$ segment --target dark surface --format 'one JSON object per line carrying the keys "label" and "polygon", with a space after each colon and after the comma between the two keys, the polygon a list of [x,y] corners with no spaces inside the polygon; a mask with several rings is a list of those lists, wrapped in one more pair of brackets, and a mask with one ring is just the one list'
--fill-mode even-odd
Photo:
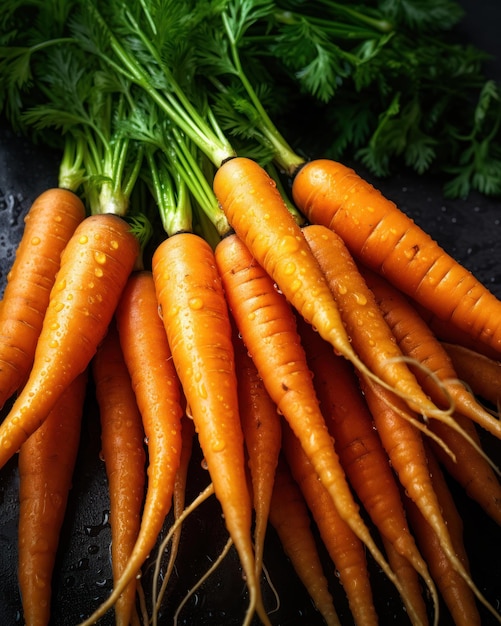
{"label": "dark surface", "polygon": [[[107,486],[103,462],[99,459],[100,439],[94,396],[89,392],[83,425],[81,446],[65,521],[54,579],[53,626],[71,626],[90,613],[108,594],[111,588]],[[473,194],[466,200],[446,201],[441,194],[441,181],[403,173],[375,184],[438,240],[442,246],[476,274],[497,296],[501,298],[501,245],[500,240],[501,202]],[[18,138],[4,124],[0,126],[0,286],[1,290],[23,227],[22,219],[34,198],[45,189],[56,184],[58,155]],[[501,545],[499,528],[451,482],[465,528],[465,539],[474,580],[495,607],[501,605]],[[217,503],[212,499],[186,522],[170,599],[173,607],[207,567],[227,540]],[[246,606],[245,588],[234,552],[230,552],[223,564],[186,608],[178,624],[221,625],[240,625]],[[17,460],[13,459],[0,473],[0,626],[23,624],[16,576],[17,474]],[[282,626],[300,624],[316,625],[322,623],[298,582],[271,530],[265,552],[265,563],[281,601],[280,609],[270,615],[274,624]],[[472,42],[489,50],[495,57],[488,68],[491,75],[500,78],[498,27],[501,9],[500,0],[465,2],[461,3],[470,11],[462,31]],[[393,589],[371,562],[374,593],[382,624],[403,624],[408,623]],[[343,594],[331,565],[325,560],[342,625],[352,624]],[[207,483],[206,472],[200,467],[201,458],[198,452],[192,461],[188,501]],[[501,445],[485,436],[486,451],[501,462]],[[265,592],[269,609],[276,604],[272,592]],[[445,626],[452,622],[444,609],[440,625]],[[485,626],[496,622],[481,609]],[[100,623],[106,625],[114,623],[110,612]],[[149,586],[147,573],[144,581],[148,594]],[[166,618],[160,624],[171,624]]]}

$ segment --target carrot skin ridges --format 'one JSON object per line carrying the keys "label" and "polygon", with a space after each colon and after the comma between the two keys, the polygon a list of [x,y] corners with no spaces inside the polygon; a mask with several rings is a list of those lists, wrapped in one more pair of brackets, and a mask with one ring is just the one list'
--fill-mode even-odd
{"label": "carrot skin ridges", "polygon": [[50,294],[50,299],[37,345],[29,378],[0,427],[0,468],[17,452],[30,434],[43,422],[61,394],[74,378],[88,366],[107,330],[123,288],[136,260],[139,250],[139,244],[126,222],[119,217],[111,214],[101,214],[88,217],[80,223],[62,253],[60,267]]}
{"label": "carrot skin ridges", "polygon": [[318,475],[303,451],[300,443],[289,427],[285,426],[283,430],[283,450],[293,477],[299,486],[319,530],[323,542],[339,575],[340,581],[346,594],[352,615],[356,624],[362,626],[378,625],[378,619],[374,605],[364,545],[340,517],[334,504],[327,491],[318,480]]}
{"label": "carrot skin ridges", "polygon": [[328,626],[340,626],[340,622],[334,606],[333,600],[317,549],[317,545],[312,532],[309,511],[299,488],[292,476],[289,468],[284,458],[280,456],[277,466],[272,495],[269,519],[277,534],[285,553],[291,561],[296,572],[309,594],[317,609],[321,614]]}
{"label": "carrot skin ridges", "polygon": [[329,159],[318,159],[304,165],[295,176],[292,191],[294,201],[311,223],[322,224],[338,233],[343,239],[353,255],[372,269],[383,274],[391,282],[431,311],[499,351],[501,350],[501,302],[468,271],[443,250],[439,245],[392,202],[350,168]]}
{"label": "carrot skin ridges", "polygon": [[85,209],[80,199],[73,192],[55,187],[46,191],[36,198],[25,217],[25,226],[21,240],[17,248],[15,260],[7,276],[7,281],[0,306],[0,408],[19,388],[28,373],[32,363],[37,341],[40,333],[51,290],[59,267],[61,253],[78,225],[85,218]]}
{"label": "carrot skin ridges", "polygon": [[167,239],[159,245],[153,256],[152,268],[160,309],[174,361],[214,487],[215,493],[222,507],[227,528],[238,552],[250,594],[250,603],[246,621],[250,620],[255,610],[260,610],[260,590],[255,575],[255,562],[251,535],[252,507],[245,469],[244,444],[239,414],[237,387],[230,317],[212,249],[207,242],[195,234],[182,233]]}
{"label": "carrot skin ridges", "polygon": [[451,359],[455,370],[459,378],[465,382],[472,390],[477,395],[483,398],[489,402],[495,407],[501,405],[501,358],[493,359],[476,351],[461,345],[442,342],[444,348]]}
{"label": "carrot skin ridges", "polygon": [[[92,363],[92,369],[101,423],[101,449],[105,464],[109,488],[111,537],[111,555],[113,580],[117,581],[124,569],[136,541],[139,530],[144,496],[146,455],[144,449],[144,431],[140,414],[120,345],[116,326],[112,321],[106,336],[100,345]],[[129,626],[136,598],[136,581],[133,580],[119,598],[115,607],[115,626]]]}
{"label": "carrot skin ridges", "polygon": [[77,377],[64,392],[42,426],[23,443],[19,455],[19,478],[18,573],[23,610],[24,623],[34,626],[47,626],[50,622],[51,592],[51,582],[68,496],[71,486],[80,438],[80,425],[83,412],[87,375],[86,371]]}

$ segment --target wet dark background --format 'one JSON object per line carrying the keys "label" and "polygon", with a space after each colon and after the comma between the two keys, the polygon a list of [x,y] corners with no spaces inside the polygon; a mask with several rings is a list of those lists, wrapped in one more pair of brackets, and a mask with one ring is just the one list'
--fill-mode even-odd
{"label": "wet dark background", "polygon": [[[56,566],[53,594],[53,626],[71,626],[89,614],[109,594],[111,587],[107,483],[103,464],[99,457],[100,441],[98,418],[93,395],[89,392],[83,423],[81,445]],[[445,200],[441,191],[442,180],[402,173],[375,184],[438,240],[441,245],[477,275],[497,296],[501,298],[501,245],[500,240],[501,202],[474,193],[466,200]],[[0,286],[1,290],[23,228],[23,217],[35,197],[46,188],[56,184],[59,155],[15,136],[0,119]],[[187,590],[208,567],[226,542],[226,536],[218,505],[213,498],[186,522],[169,602],[175,607]],[[501,601],[501,546],[499,528],[451,482],[451,486],[465,524],[465,538],[474,580],[490,601],[499,608]],[[221,566],[183,612],[179,624],[236,626],[241,623],[246,604],[245,586],[241,580],[238,562],[232,550]],[[0,625],[7,626],[22,624],[16,574],[17,487],[17,462],[14,458],[0,473]],[[270,529],[265,552],[265,564],[281,601],[280,608],[269,616],[276,625],[322,624],[281,550],[274,532]],[[495,57],[487,66],[487,74],[501,80],[500,0],[461,0],[469,15],[462,28],[465,38],[491,52]],[[383,624],[407,624],[399,599],[390,584],[371,563],[375,599]],[[187,498],[188,502],[209,481],[201,466],[201,454],[196,450],[192,463]],[[331,565],[325,560],[342,626],[352,624],[344,597]],[[493,457],[501,462],[501,445],[485,436],[485,445]],[[266,595],[267,607],[275,607],[275,599],[270,590]],[[111,612],[100,623],[106,626],[114,623]],[[494,619],[482,611],[485,626],[494,623]],[[445,609],[440,624],[446,626],[451,623]],[[149,571],[144,576],[147,595],[149,590]],[[172,623],[166,617],[160,624]]]}

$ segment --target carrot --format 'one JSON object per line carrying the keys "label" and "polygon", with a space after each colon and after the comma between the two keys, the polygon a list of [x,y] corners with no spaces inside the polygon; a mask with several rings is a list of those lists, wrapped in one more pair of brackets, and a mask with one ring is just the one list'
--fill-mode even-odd
{"label": "carrot", "polygon": [[424,518],[436,533],[443,551],[451,565],[464,580],[472,591],[500,623],[501,617],[489,603],[477,587],[457,555],[441,510],[430,476],[424,443],[420,432],[401,415],[400,406],[401,402],[398,397],[388,398],[389,392],[367,379],[362,379],[361,383],[377,429],[384,447],[402,486],[419,509]]}
{"label": "carrot", "polygon": [[339,515],[335,506],[327,491],[319,481],[317,473],[304,452],[299,441],[289,427],[285,425],[283,431],[283,450],[293,477],[299,486],[318,528],[323,542],[339,574],[340,581],[344,589],[355,624],[364,625],[377,624],[378,620],[373,600],[366,557],[363,544]]}
{"label": "carrot", "polygon": [[246,448],[249,458],[255,516],[254,540],[256,567],[256,578],[261,575],[265,537],[276,467],[281,445],[281,423],[276,406],[269,395],[257,370],[242,340],[234,333],[235,358],[238,384],[239,408]]}
{"label": "carrot", "polygon": [[[98,349],[92,363],[92,369],[99,409],[101,428],[102,454],[104,458],[109,487],[111,535],[111,558],[114,584],[118,581],[132,552],[140,527],[145,485],[145,469],[144,432],[141,415],[138,408],[127,367],[125,363],[115,323],[112,322],[105,338]],[[120,626],[128,626],[134,611],[136,596],[136,582],[134,579],[121,595],[115,606],[115,625]]]}
{"label": "carrot", "polygon": [[389,327],[377,305],[373,294],[365,282],[344,242],[336,233],[321,225],[312,225],[302,229],[308,244],[324,273],[338,305],[345,326],[351,339],[353,347],[365,362],[371,364],[371,368],[380,378],[384,378],[397,393],[406,400],[407,404],[425,415],[447,419],[441,411],[431,402],[402,358],[402,354]]}
{"label": "carrot", "polygon": [[444,320],[439,318],[433,313],[411,297],[410,300],[416,310],[436,336],[442,341],[463,346],[479,352],[494,360],[499,360],[501,357],[500,351],[484,343],[480,342],[463,330],[451,324],[449,320]]}
{"label": "carrot", "polygon": [[44,424],[23,443],[19,455],[19,514],[18,537],[18,563],[19,585],[21,593],[24,623],[34,626],[47,626],[50,621],[51,595],[51,583],[59,540],[78,450],[87,376],[85,371],[69,385],[53,408]]}
{"label": "carrot", "polygon": [[[428,624],[427,607],[423,596],[423,592],[418,575],[417,571],[408,559],[403,556],[396,550],[395,545],[382,536],[381,540],[389,563],[399,580],[404,591],[402,599],[404,606],[411,621],[413,614],[417,623]],[[437,624],[438,622],[438,604],[435,613]]]}
{"label": "carrot", "polygon": [[383,274],[391,282],[442,319],[447,320],[480,341],[501,351],[501,302],[467,270],[449,255],[391,201],[386,198],[352,169],[334,161],[320,159],[305,164],[295,176],[292,188],[293,200],[311,223],[322,224],[338,233],[343,239],[354,257],[376,271]]}
{"label": "carrot", "polygon": [[328,626],[341,626],[318,553],[315,539],[311,529],[310,517],[305,501],[297,484],[292,477],[289,467],[281,455],[276,470],[269,516],[270,522],[277,533],[285,553],[290,560],[298,576],[308,592],[317,609],[323,617]]}
{"label": "carrot", "polygon": [[227,300],[242,338],[271,397],[293,430],[327,490],[334,501],[341,516],[361,541],[366,545],[389,578],[399,588],[398,583],[371,536],[360,514],[347,483],[344,471],[336,454],[317,400],[306,358],[296,326],[294,314],[283,294],[277,290],[271,277],[259,264],[241,240],[234,234],[222,240],[216,248],[216,259],[225,290]]}
{"label": "carrot", "polygon": [[[437,377],[448,391],[458,410],[452,416],[460,431],[452,429],[446,424],[436,421],[429,424],[429,428],[448,448],[454,454],[455,460],[431,442],[433,449],[448,470],[460,484],[464,486],[468,494],[474,499],[495,519],[500,520],[501,502],[501,488],[492,463],[483,452],[477,432],[470,418],[486,426],[491,433],[497,433],[496,420],[479,405],[471,394],[458,380],[458,376],[449,357],[443,347],[404,295],[379,276],[368,270],[360,268],[373,292],[386,320],[404,353],[422,364]],[[439,402],[441,393],[433,380],[418,370],[416,374],[424,389]]]}
{"label": "carrot", "polygon": [[264,169],[252,160],[238,156],[227,161],[217,170],[213,183],[214,190],[220,204],[235,232],[249,249],[258,262],[273,279],[292,306],[341,354],[355,365],[359,371],[383,384],[392,385],[391,381],[384,382],[373,373],[368,365],[363,363],[354,350],[343,324],[340,313],[321,268],[310,249],[302,231],[289,211],[276,185]]}
{"label": "carrot", "polygon": [[184,413],[182,419],[181,432],[182,444],[179,468],[176,474],[173,496],[174,527],[168,564],[165,572],[162,577],[162,584],[157,594],[157,583],[160,577],[161,556],[170,540],[163,540],[159,548],[154,570],[152,592],[152,612],[151,623],[155,626],[158,622],[158,612],[175,564],[180,544],[182,524],[178,523],[185,509],[185,501],[189,464],[191,459],[195,432],[193,420]]}
{"label": "carrot", "polygon": [[131,274],[123,291],[116,310],[116,317],[120,343],[142,420],[148,451],[148,483],[138,537],[126,565],[108,598],[82,624],[93,624],[114,605],[124,590],[136,577],[157,540],[166,516],[171,507],[173,493],[181,452],[181,420],[183,413],[180,384],[172,362],[172,356],[163,325],[158,313],[158,303],[151,271],[142,270]]}
{"label": "carrot", "polygon": [[[374,429],[372,416],[362,395],[354,370],[347,361],[335,355],[328,344],[308,325],[298,318],[298,326],[320,404],[328,429],[334,439],[335,447],[348,479],[363,506],[381,535],[391,566],[394,562],[402,569],[402,564],[392,553],[397,553],[407,560],[425,581],[438,614],[438,594],[426,564],[418,550],[408,526],[398,486],[387,456],[377,433]],[[408,588],[412,595],[404,592],[402,599],[408,608],[410,616],[414,611],[424,624],[423,600],[420,593],[415,593],[417,587],[413,584]]]}
{"label": "carrot", "polygon": [[[416,505],[411,499],[406,499],[406,506],[415,536],[426,559],[456,626],[471,626],[480,625],[481,621],[475,601],[474,595],[462,576],[452,567],[449,559],[442,546],[438,536],[430,524],[426,520]],[[465,570],[469,571],[468,559],[463,540],[463,526],[462,521],[451,494],[433,454],[428,450],[427,455],[432,483],[450,534],[452,545]]]}
{"label": "carrot", "polygon": [[473,393],[483,398],[497,407],[501,404],[501,360],[495,360],[471,349],[457,344],[442,342],[443,347],[447,353],[459,378],[462,380],[472,389]]}
{"label": "carrot", "polygon": [[[448,398],[452,399],[456,410],[471,419],[497,437],[501,439],[501,422],[496,419],[479,404],[465,386],[458,380],[458,376],[447,353],[424,321],[414,309],[405,296],[377,274],[360,268],[374,295],[380,309],[398,344],[405,355],[423,365],[424,369],[416,369],[416,376],[424,390],[439,404],[445,404],[443,389],[447,392]],[[431,372],[435,378],[428,376],[426,372]]]}
{"label": "carrot", "polygon": [[[501,484],[493,469],[481,455],[463,438],[443,424],[433,424],[433,430],[455,455],[455,461],[431,440],[430,445],[435,455],[448,472],[465,490],[469,497],[476,501],[491,518],[501,525]],[[476,443],[480,447],[481,443],[474,424],[458,413],[454,418]]]}
{"label": "carrot", "polygon": [[72,191],[56,188],[46,191],[36,198],[25,217],[25,228],[20,242],[17,248],[14,262],[7,276],[7,281],[0,306],[0,409],[16,390],[17,391],[27,375],[31,366],[38,338],[49,301],[49,295],[59,268],[61,253],[75,229],[85,216],[85,209],[79,198]]}
{"label": "carrot", "polygon": [[160,309],[175,364],[198,435],[200,443],[214,487],[215,493],[223,511],[227,528],[237,550],[249,590],[249,605],[244,623],[249,624],[256,609],[262,621],[269,623],[263,608],[259,586],[255,576],[255,561],[251,537],[252,506],[246,478],[243,435],[239,415],[237,387],[230,320],[220,278],[217,271],[213,251],[207,242],[195,234],[181,233],[168,238],[158,246],[153,256],[152,267]]}
{"label": "carrot", "polygon": [[139,248],[137,240],[124,220],[112,214],[98,214],[88,217],[80,223],[64,250],[61,259],[61,265],[50,295],[50,299],[35,352],[33,365],[27,382],[0,426],[0,468],[4,465],[16,452],[27,438],[44,420],[70,382],[88,366],[106,332],[122,290],[135,262]]}

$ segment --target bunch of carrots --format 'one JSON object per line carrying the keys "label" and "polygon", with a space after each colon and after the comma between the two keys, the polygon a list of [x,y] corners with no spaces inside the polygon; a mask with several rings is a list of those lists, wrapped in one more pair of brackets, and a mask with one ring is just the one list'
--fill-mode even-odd
{"label": "bunch of carrots", "polygon": [[[213,494],[219,502],[228,534],[227,550],[236,549],[249,602],[241,623],[274,623],[262,593],[267,525],[273,525],[293,565],[327,624],[341,624],[310,528],[313,519],[342,584],[356,625],[378,623],[369,572],[372,559],[399,592],[411,624],[439,623],[442,600],[459,626],[480,624],[479,605],[500,623],[501,616],[471,578],[458,513],[441,471],[444,467],[498,524],[501,520],[500,470],[483,450],[481,435],[501,439],[499,408],[501,344],[501,302],[391,202],[349,167],[327,159],[306,160],[291,149],[271,121],[241,63],[240,51],[250,22],[259,18],[264,2],[183,3],[167,15],[161,2],[73,2],[51,22],[52,39],[29,49],[37,86],[30,105],[17,120],[38,131],[59,129],[64,146],[59,188],[46,191],[32,205],[0,305],[0,404],[6,406],[0,429],[0,469],[19,452],[20,496],[19,531],[19,579],[26,625],[49,625],[52,574],[76,453],[87,378],[92,377],[100,413],[103,455],[109,482],[114,590],[101,606],[91,607],[81,626],[91,625],[112,609],[117,624],[165,623],[161,610],[187,515]],[[211,104],[211,90],[197,80],[207,68],[219,97],[238,83],[247,95],[240,108],[253,122],[253,132],[230,143]],[[162,24],[171,16],[179,39],[219,41],[224,63],[211,54],[183,59],[198,77],[189,81],[169,59]],[[196,436],[211,482],[195,501],[186,504],[187,470]],[[168,568],[160,573],[161,545],[150,606],[137,579],[165,531],[171,547]],[[69,78],[78,94],[94,80],[103,87],[97,98],[91,90],[78,102],[78,115],[66,110]],[[37,76],[37,53],[52,71]]]}

